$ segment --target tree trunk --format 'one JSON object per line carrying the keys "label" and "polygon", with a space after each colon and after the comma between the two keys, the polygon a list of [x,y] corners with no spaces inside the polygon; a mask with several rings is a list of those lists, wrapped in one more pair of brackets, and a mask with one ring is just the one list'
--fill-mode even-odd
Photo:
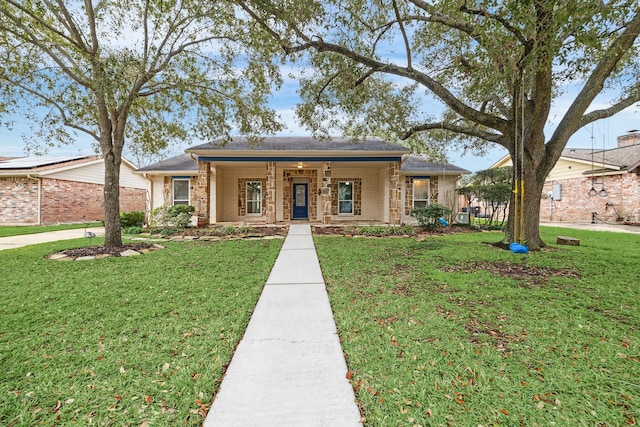
{"label": "tree trunk", "polygon": [[120,171],[121,157],[116,155],[112,151],[104,154],[105,173],[104,196],[105,232],[105,241],[104,245],[108,247],[122,246],[120,217],[119,194]]}
{"label": "tree trunk", "polygon": [[[504,243],[518,242],[525,245],[531,250],[537,250],[543,248],[545,244],[540,237],[539,228],[540,204],[542,191],[547,173],[539,163],[534,163],[530,156],[525,155],[523,164],[513,168],[512,191],[509,207],[508,224]],[[521,177],[524,181],[524,190],[523,205],[521,205],[521,200],[522,188],[520,182]],[[520,167],[522,166],[523,173],[520,175]]]}

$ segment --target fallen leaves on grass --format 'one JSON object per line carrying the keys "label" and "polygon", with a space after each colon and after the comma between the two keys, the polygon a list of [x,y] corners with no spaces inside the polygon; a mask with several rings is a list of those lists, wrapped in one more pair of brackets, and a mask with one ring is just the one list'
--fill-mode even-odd
{"label": "fallen leaves on grass", "polygon": [[480,270],[485,271],[501,276],[520,280],[521,285],[539,286],[544,284],[552,277],[567,277],[581,279],[581,276],[575,270],[567,268],[565,269],[557,269],[549,267],[534,266],[523,263],[485,262],[470,262],[441,268],[442,271],[451,272],[471,272]]}

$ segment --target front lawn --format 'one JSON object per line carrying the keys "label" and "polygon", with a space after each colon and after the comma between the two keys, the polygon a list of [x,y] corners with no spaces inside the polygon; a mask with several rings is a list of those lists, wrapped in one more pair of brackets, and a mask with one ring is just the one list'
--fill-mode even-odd
{"label": "front lawn", "polygon": [[282,244],[282,240],[165,243],[168,248],[137,257],[118,257],[89,261],[56,262],[43,258],[49,253],[86,244],[86,238],[3,251],[0,260],[2,305],[0,311],[0,426],[65,425],[166,426],[201,425],[224,369],[245,329],[263,286]]}
{"label": "front lawn", "polygon": [[[349,368],[352,382],[368,426],[612,426],[635,425],[640,422],[640,240],[638,235],[543,228],[543,240],[553,243],[544,251],[522,255],[494,248],[490,243],[500,240],[502,234],[490,232],[434,236],[420,242],[412,238],[398,239],[315,237],[315,242]],[[567,235],[581,239],[581,247],[554,245],[557,235]]]}

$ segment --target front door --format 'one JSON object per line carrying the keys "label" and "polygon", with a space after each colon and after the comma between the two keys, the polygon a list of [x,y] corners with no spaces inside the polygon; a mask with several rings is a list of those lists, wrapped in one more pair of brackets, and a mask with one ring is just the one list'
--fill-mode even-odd
{"label": "front door", "polygon": [[293,219],[308,219],[308,183],[293,183],[293,193],[294,197],[293,204]]}

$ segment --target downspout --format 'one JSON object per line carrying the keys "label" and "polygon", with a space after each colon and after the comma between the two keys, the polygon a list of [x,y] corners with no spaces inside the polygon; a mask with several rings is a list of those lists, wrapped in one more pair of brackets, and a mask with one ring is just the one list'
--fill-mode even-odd
{"label": "downspout", "polygon": [[33,176],[29,174],[27,176],[28,179],[36,180],[38,182],[37,199],[37,224],[35,225],[41,225],[41,205],[42,199],[41,195],[42,191],[42,181],[40,177],[34,176]]}

